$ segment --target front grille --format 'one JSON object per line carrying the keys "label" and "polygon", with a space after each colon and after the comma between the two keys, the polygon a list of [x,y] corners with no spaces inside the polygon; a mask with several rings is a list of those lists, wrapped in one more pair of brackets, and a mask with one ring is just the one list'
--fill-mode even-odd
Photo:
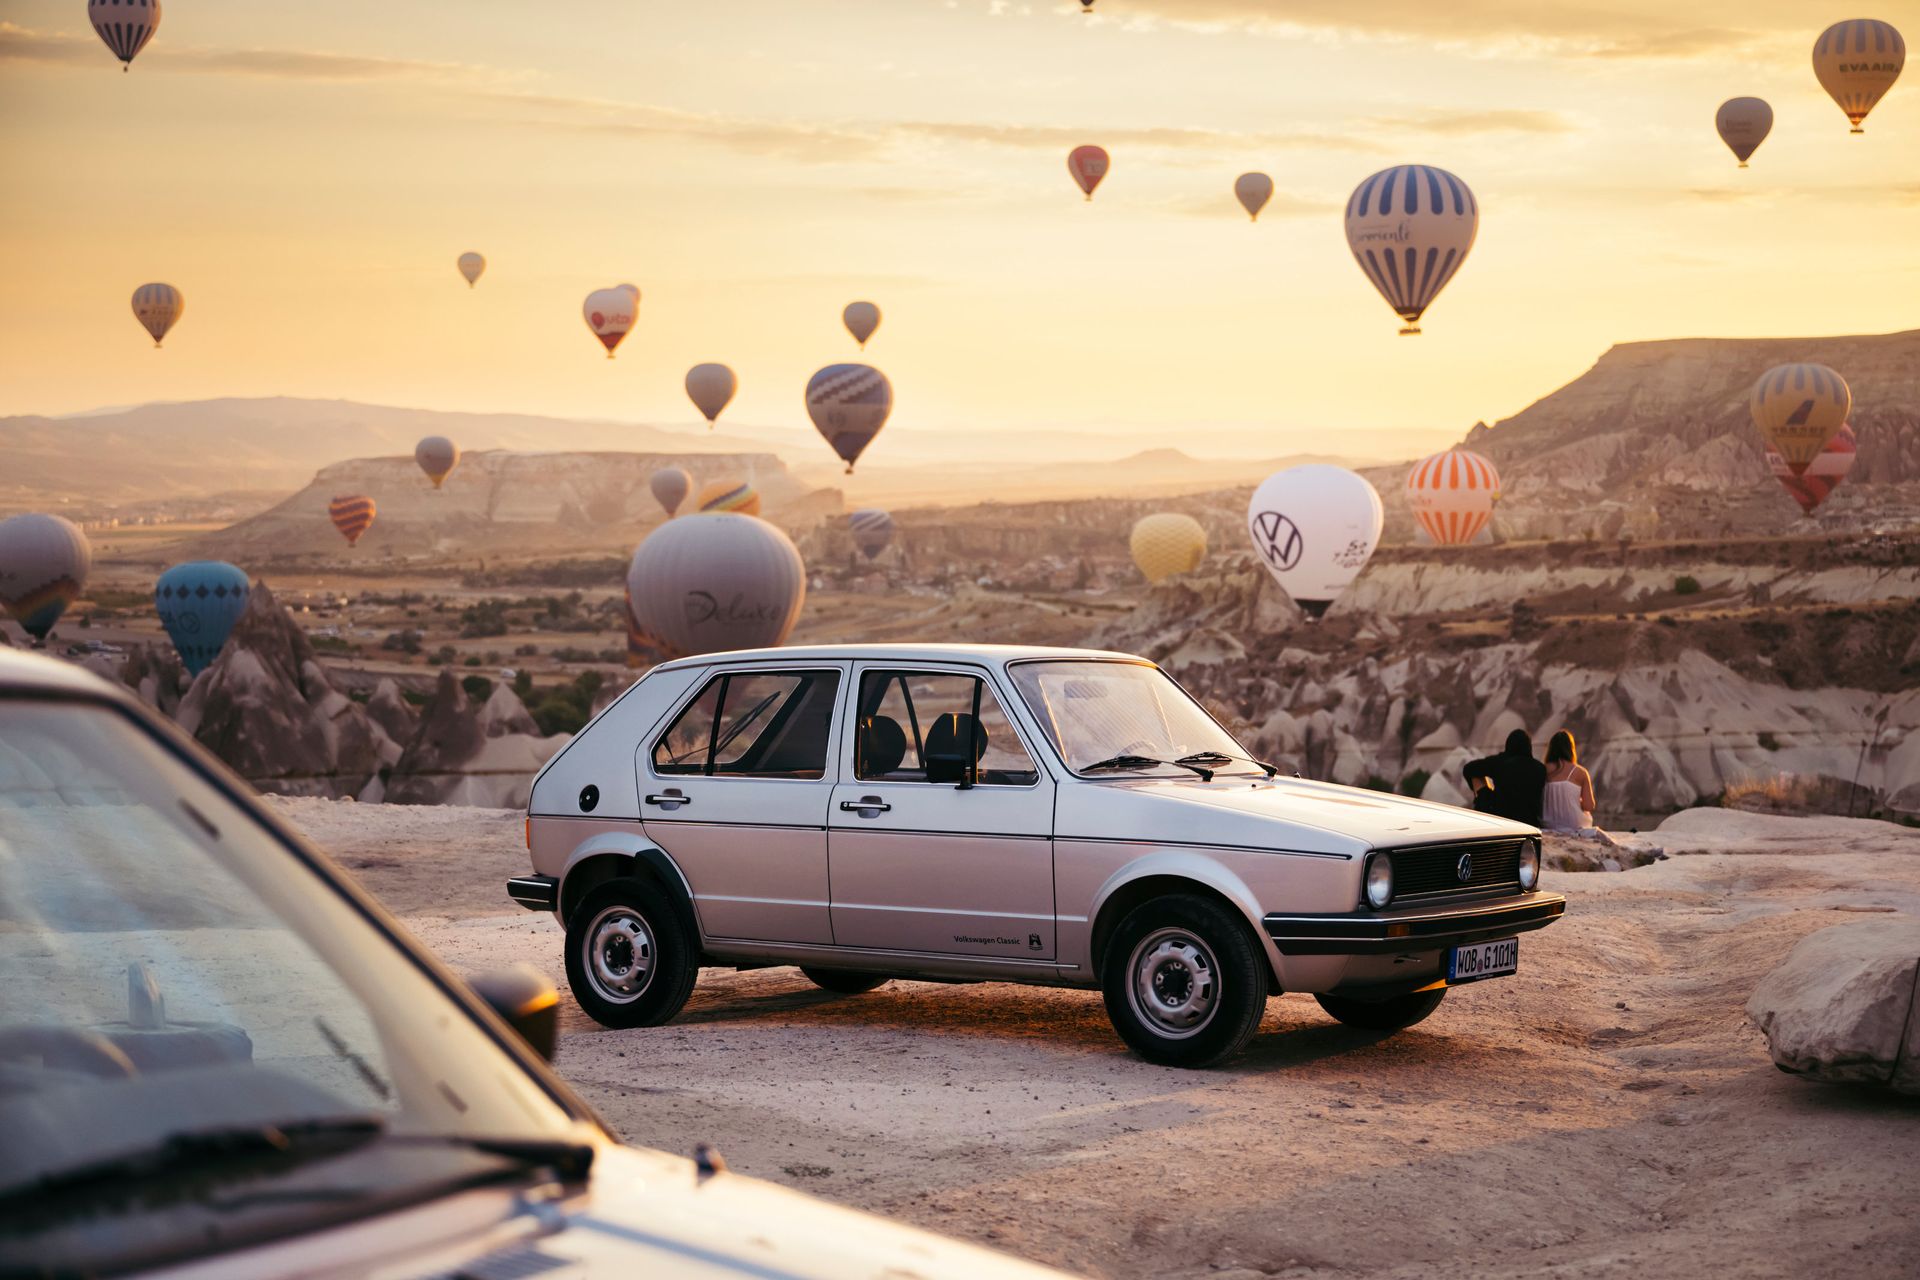
{"label": "front grille", "polygon": [[[1443,898],[1486,895],[1519,890],[1518,868],[1524,838],[1478,839],[1387,850],[1394,866],[1394,904]],[[1463,881],[1457,873],[1462,856],[1471,856],[1471,874]]]}

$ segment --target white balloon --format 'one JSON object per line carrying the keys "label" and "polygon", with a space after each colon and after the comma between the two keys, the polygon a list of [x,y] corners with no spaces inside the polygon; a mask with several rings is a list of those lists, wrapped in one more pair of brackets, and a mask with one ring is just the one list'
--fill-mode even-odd
{"label": "white balloon", "polygon": [[685,378],[686,392],[711,425],[733,398],[737,389],[737,377],[727,365],[719,363],[702,363],[691,368]]}
{"label": "white balloon", "polygon": [[589,327],[606,348],[609,360],[635,322],[640,300],[638,289],[629,284],[596,290],[589,294],[583,305],[583,316]]}
{"label": "white balloon", "polygon": [[646,536],[632,557],[627,580],[631,619],[639,635],[662,654],[679,656],[783,644],[794,626],[806,594],[805,566],[799,553],[785,533],[755,516],[728,513],[698,513],[670,520]]}
{"label": "white balloon", "polygon": [[1377,547],[1382,531],[1384,514],[1380,496],[1364,478],[1345,468],[1328,464],[1307,464],[1282,470],[1267,478],[1254,492],[1248,508],[1249,537],[1258,557],[1282,588],[1312,617],[1320,617],[1360,573]]}

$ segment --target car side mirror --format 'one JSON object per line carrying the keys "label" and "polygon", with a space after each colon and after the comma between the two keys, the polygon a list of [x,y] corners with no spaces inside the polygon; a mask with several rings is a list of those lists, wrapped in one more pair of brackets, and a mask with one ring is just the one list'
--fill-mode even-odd
{"label": "car side mirror", "polygon": [[529,965],[523,963],[470,978],[469,984],[476,994],[544,1059],[551,1061],[557,1045],[559,999],[556,986],[546,975]]}

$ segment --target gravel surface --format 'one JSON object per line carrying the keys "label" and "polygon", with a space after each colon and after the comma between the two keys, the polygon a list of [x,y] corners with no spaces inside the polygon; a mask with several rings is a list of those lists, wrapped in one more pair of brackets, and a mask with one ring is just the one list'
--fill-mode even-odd
{"label": "gravel surface", "polygon": [[[1455,991],[1429,1022],[1386,1039],[1337,1027],[1306,996],[1276,998],[1248,1052],[1223,1069],[1188,1073],[1146,1065],[1122,1049],[1093,994],[1004,985],[895,982],[865,996],[829,996],[790,969],[705,972],[685,1014],[664,1029],[608,1032],[567,1004],[557,1066],[629,1141],[682,1152],[712,1141],[737,1171],[1098,1276],[1628,1276],[1632,1278],[1920,1274],[1920,1102],[1873,1091],[1818,1086],[1777,1073],[1741,1008],[1756,983],[1807,932],[1853,919],[1920,917],[1920,834],[1882,823],[1695,810],[1675,816],[1653,835],[1670,860],[1616,874],[1556,875],[1550,885],[1573,899],[1565,921],[1522,939],[1519,976]],[[517,812],[275,802],[405,916],[416,933],[464,971],[525,959],[560,977],[560,932],[549,918],[512,910],[501,895],[504,878],[525,869]]]}

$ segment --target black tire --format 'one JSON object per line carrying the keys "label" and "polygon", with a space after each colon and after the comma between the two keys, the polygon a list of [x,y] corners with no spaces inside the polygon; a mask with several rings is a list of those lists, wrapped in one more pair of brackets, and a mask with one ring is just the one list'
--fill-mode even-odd
{"label": "black tire", "polygon": [[639,879],[619,879],[597,886],[576,909],[568,923],[565,958],[568,981],[580,1008],[602,1025],[615,1028],[655,1026],[667,1022],[683,1008],[698,976],[698,960],[692,940],[672,902],[654,885]]}
{"label": "black tire", "polygon": [[1178,894],[1148,901],[1127,914],[1108,943],[1102,979],[1106,1008],[1116,1032],[1139,1056],[1163,1066],[1198,1067],[1213,1065],[1240,1050],[1252,1036],[1265,1012],[1270,980],[1264,958],[1244,919],[1213,900],[1196,895]]}
{"label": "black tire", "polygon": [[1392,1032],[1404,1029],[1420,1022],[1437,1010],[1446,994],[1446,988],[1416,992],[1388,999],[1373,1001],[1327,994],[1316,995],[1315,999],[1327,1013],[1345,1025],[1367,1030]]}
{"label": "black tire", "polygon": [[874,990],[890,981],[889,976],[852,971],[825,969],[801,966],[801,973],[817,986],[827,991],[842,994],[860,994]]}

